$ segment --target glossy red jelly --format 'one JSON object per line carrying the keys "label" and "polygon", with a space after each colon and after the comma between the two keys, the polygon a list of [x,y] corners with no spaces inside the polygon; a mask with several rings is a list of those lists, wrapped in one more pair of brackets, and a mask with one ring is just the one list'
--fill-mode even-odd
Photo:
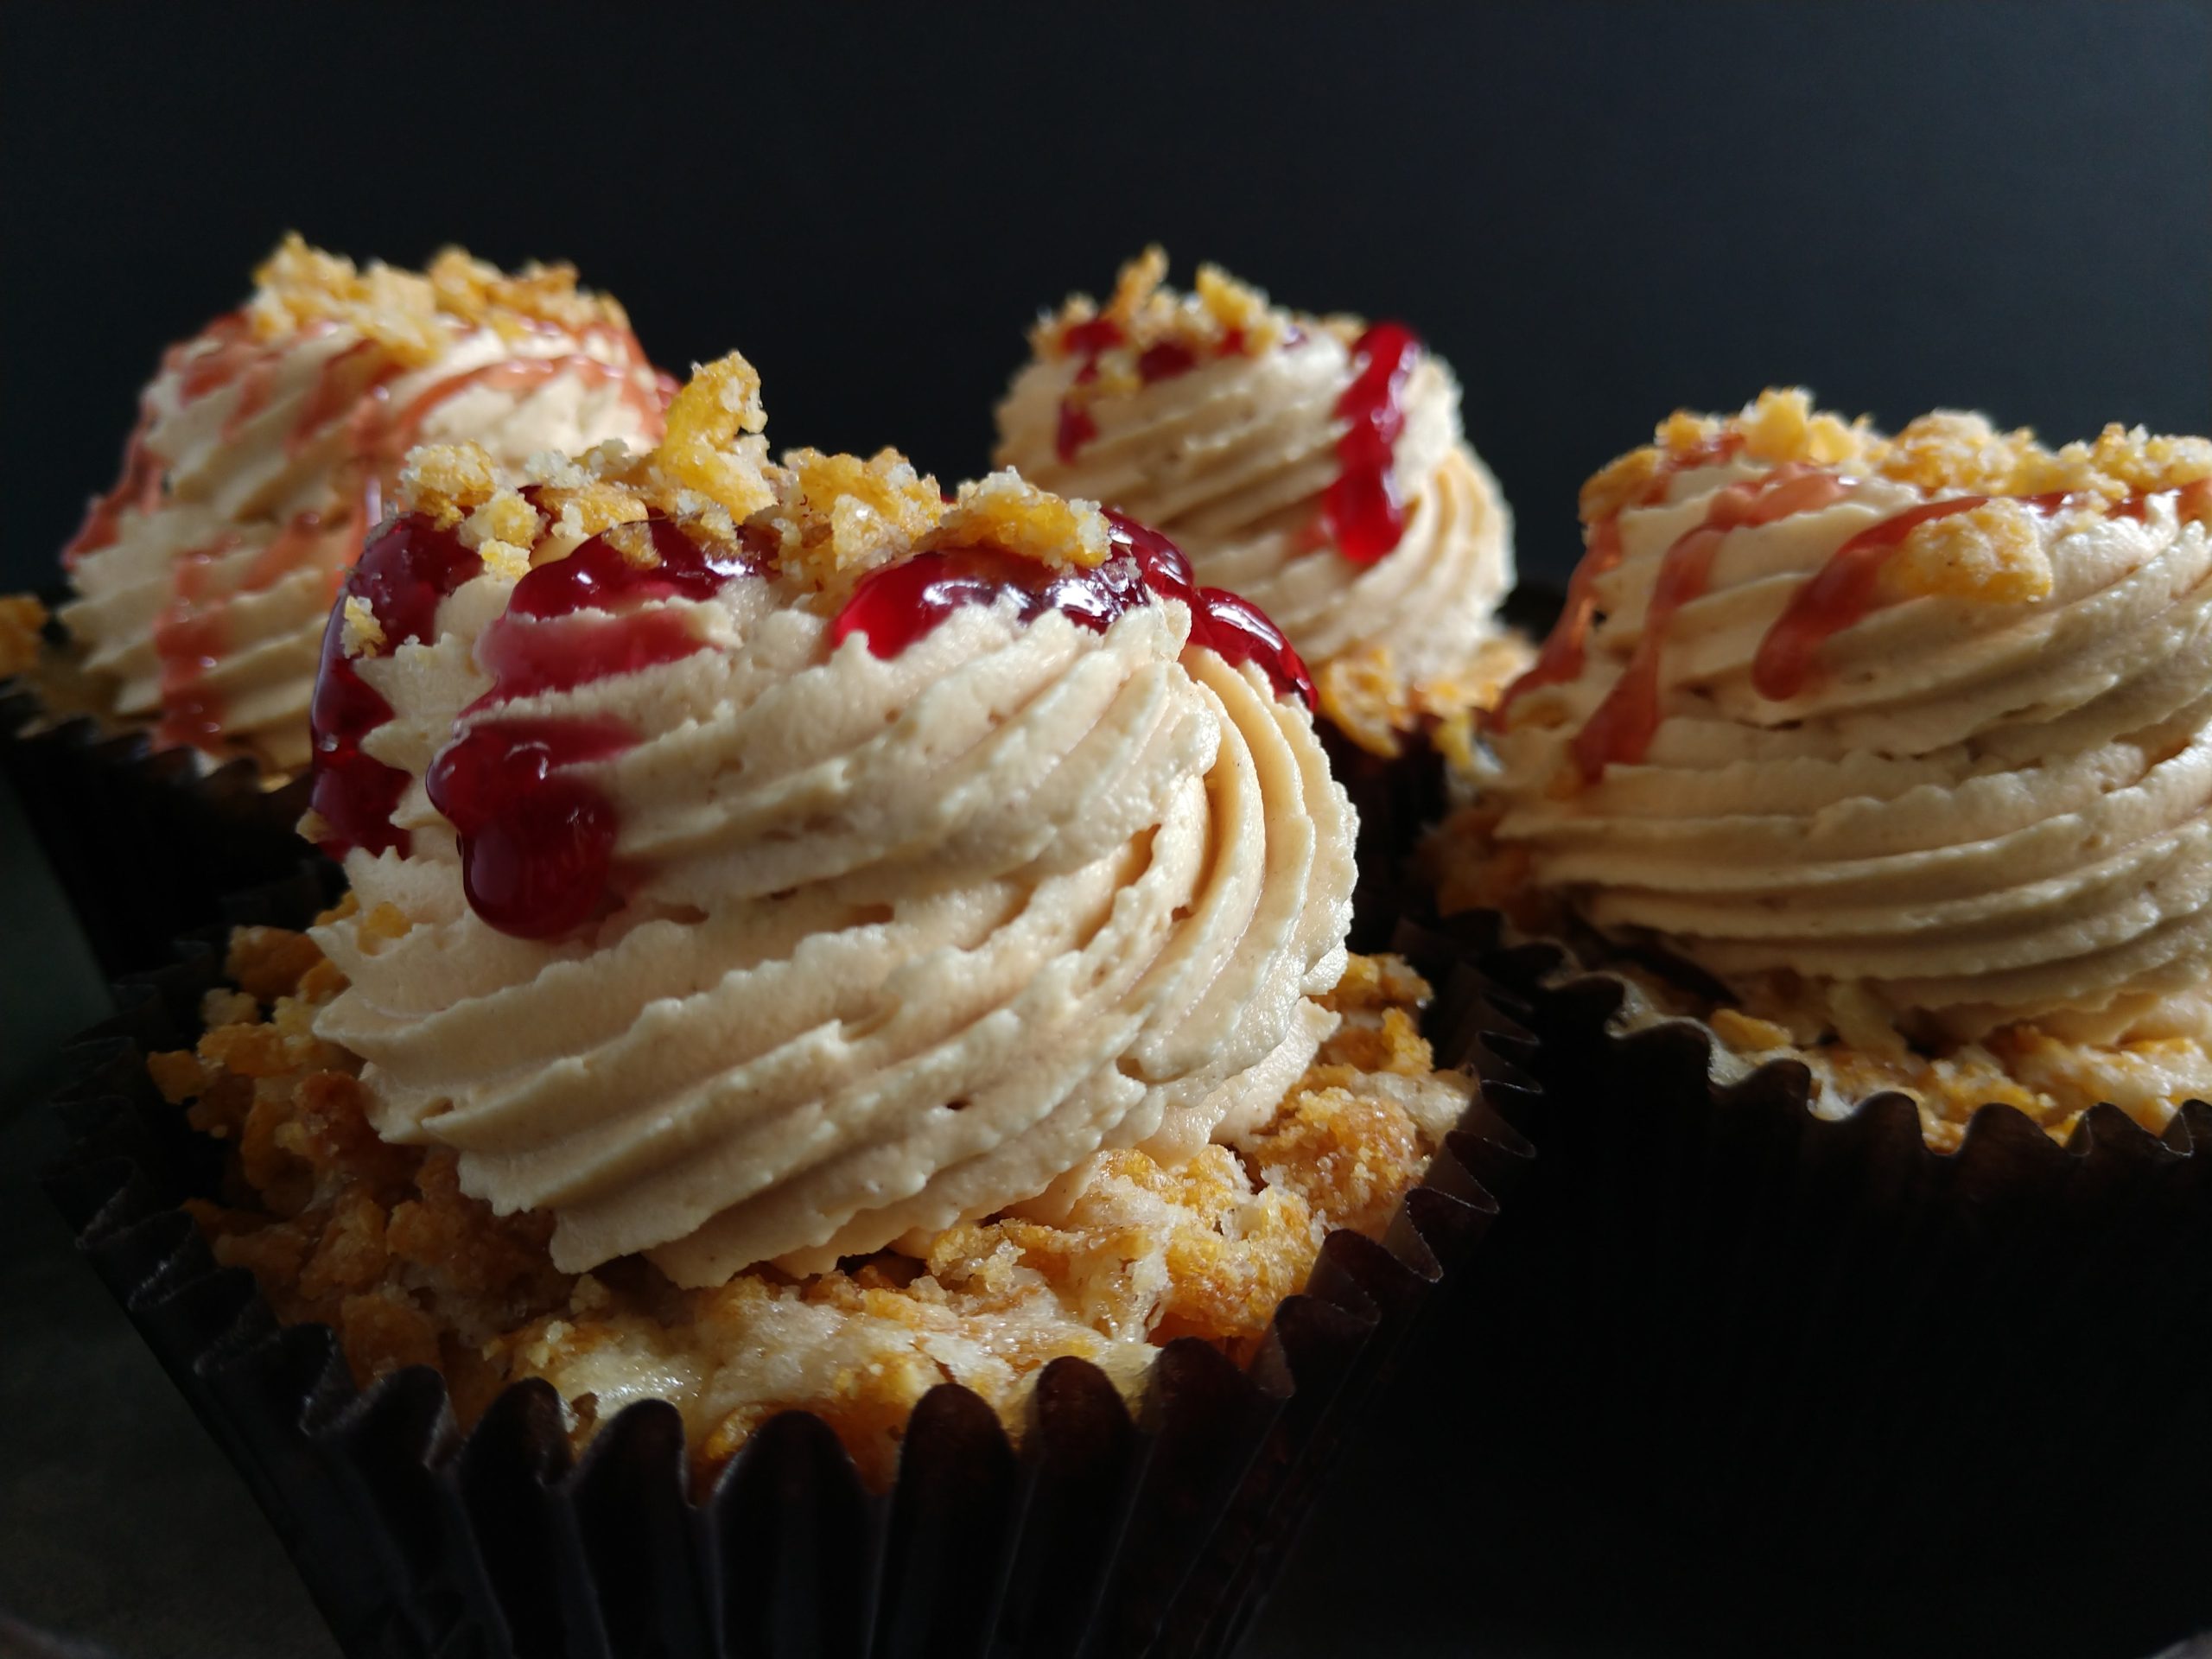
{"label": "glossy red jelly", "polygon": [[1421,348],[1420,339],[1402,323],[1376,322],[1362,334],[1352,350],[1353,379],[1340,396],[1335,413],[1348,424],[1338,441],[1339,472],[1325,495],[1324,518],[1330,539],[1342,556],[1359,564],[1376,563],[1398,546],[1405,528],[1405,506],[1395,475],[1395,447],[1406,424],[1404,394]]}
{"label": "glossy red jelly", "polygon": [[755,568],[743,557],[707,549],[672,521],[655,518],[641,527],[658,563],[647,565],[628,556],[603,534],[582,543],[569,556],[537,567],[518,582],[509,603],[509,613],[540,619],[560,617],[590,608],[607,611],[652,600],[675,596],[702,601],[712,597],[725,581]]}
{"label": "glossy red jelly", "polygon": [[1016,596],[1016,613],[1024,621],[1055,609],[1091,631],[1103,632],[1117,618],[1157,597],[1179,600],[1192,610],[1192,643],[1213,649],[1232,664],[1257,663],[1281,696],[1298,696],[1311,708],[1316,699],[1311,676],[1284,636],[1258,608],[1225,590],[1198,588],[1185,557],[1167,538],[1120,513],[1108,511],[1112,553],[1096,567],[1057,569],[990,547],[929,552],[872,574],[861,582],[830,626],[832,648],[857,633],[877,658],[892,658],[929,633],[963,605],[995,605],[1004,594]]}
{"label": "glossy red jelly", "polygon": [[486,924],[518,938],[556,938],[592,920],[607,907],[618,822],[613,804],[587,781],[563,773],[565,768],[619,754],[635,742],[630,729],[616,720],[493,719],[476,723],[437,756],[424,780],[431,803],[459,831],[465,896]]}
{"label": "glossy red jelly", "polygon": [[[406,783],[406,774],[365,754],[359,747],[367,734],[391,717],[390,704],[362,679],[344,651],[346,606],[335,605],[326,629],[309,719],[315,749],[310,806],[326,825],[320,844],[334,858],[353,849],[408,851],[410,837],[391,820]],[[481,559],[453,533],[420,515],[407,515],[387,524],[368,541],[341,591],[365,601],[383,631],[382,654],[403,643],[429,638],[440,601],[481,570]]]}
{"label": "glossy red jelly", "polygon": [[731,578],[755,568],[741,556],[704,547],[671,521],[656,518],[626,531],[648,535],[658,564],[633,561],[604,535],[583,543],[567,557],[536,568],[518,582],[505,614],[487,628],[478,647],[479,662],[493,675],[493,687],[473,708],[478,709],[543,692],[560,690],[682,658],[704,648],[705,643],[679,611],[643,608],[655,601],[678,598],[704,601]]}

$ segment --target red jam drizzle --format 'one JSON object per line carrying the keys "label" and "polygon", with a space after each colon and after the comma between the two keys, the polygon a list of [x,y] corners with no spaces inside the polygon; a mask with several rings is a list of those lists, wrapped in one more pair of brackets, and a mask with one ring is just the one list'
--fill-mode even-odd
{"label": "red jam drizzle", "polygon": [[617,755],[634,744],[632,732],[618,720],[499,718],[478,722],[437,755],[424,779],[431,803],[458,830],[465,896],[471,906],[489,926],[528,939],[556,938],[594,919],[608,903],[618,823],[613,806],[599,790],[563,769]]}
{"label": "red jam drizzle", "polygon": [[[1624,554],[1618,509],[1592,524],[1586,554],[1573,573],[1562,613],[1530,667],[1509,686],[1486,722],[1497,732],[1507,730],[1512,708],[1520,698],[1544,686],[1569,683],[1580,677],[1584,664],[1588,634],[1596,615],[1598,582],[1618,565]],[[1723,463],[1740,451],[1743,441],[1739,433],[1724,433],[1695,447],[1662,456],[1657,471],[1633,505],[1648,507],[1663,502],[1677,473]]]}
{"label": "red jam drizzle", "polygon": [[130,509],[149,513],[160,501],[164,466],[146,445],[146,434],[150,423],[150,409],[144,409],[126,445],[119,481],[105,494],[93,498],[78,531],[62,550],[64,569],[72,568],[83,555],[113,545],[119,537],[121,516]]}
{"label": "red jam drizzle", "polygon": [[1337,443],[1341,469],[1324,495],[1323,520],[1327,537],[1344,556],[1357,564],[1378,562],[1398,545],[1405,528],[1405,506],[1395,471],[1395,447],[1405,426],[1404,392],[1422,346],[1418,336],[1402,324],[1385,321],[1373,324],[1363,332],[1352,348],[1353,378],[1339,398],[1334,413],[1348,425]]}
{"label": "red jam drizzle", "polygon": [[1056,569],[989,546],[927,552],[865,577],[830,625],[832,649],[859,633],[874,656],[893,658],[964,606],[995,604],[1002,594],[1014,594],[1023,621],[1057,609],[1091,632],[1103,632],[1122,615],[1155,599],[1179,599],[1192,612],[1191,645],[1214,650],[1233,665],[1255,662],[1281,696],[1298,696],[1311,709],[1317,697],[1310,673],[1282,633],[1257,607],[1226,590],[1199,588],[1184,555],[1160,533],[1109,510],[1110,555],[1096,567]]}
{"label": "red jam drizzle", "polygon": [[1625,668],[1577,735],[1571,747],[1584,779],[1594,782],[1611,763],[1632,764],[1643,759],[1659,725],[1662,656],[1665,638],[1674,615],[1707,591],[1715,556],[1730,531],[1770,524],[1833,504],[1856,481],[1803,463],[1792,463],[1715,493],[1703,521],[1675,539],[1662,557],[1638,642]]}
{"label": "red jam drizzle", "polygon": [[[318,513],[302,513],[281,531],[232,593],[213,592],[209,579],[215,559],[235,546],[234,537],[178,561],[171,599],[156,627],[155,647],[162,665],[163,715],[156,733],[162,742],[213,748],[221,740],[224,712],[219,695],[203,679],[228,643],[226,608],[236,594],[264,591],[328,549],[331,536],[342,538],[331,567],[339,573],[353,563],[363,537],[378,517],[381,493],[434,410],[474,387],[523,392],[567,375],[596,385],[618,385],[648,435],[658,437],[677,383],[657,370],[651,388],[641,384],[642,352],[626,331],[594,323],[580,337],[604,352],[505,358],[436,380],[394,410],[390,390],[406,368],[374,340],[360,340],[327,356],[283,440],[286,454],[296,458],[340,420],[346,422],[346,454],[336,484],[356,505],[326,533]],[[164,353],[162,372],[176,375],[179,402],[188,404],[231,386],[238,394],[221,429],[231,441],[268,404],[286,358],[302,340],[329,334],[336,325],[321,321],[274,340],[261,340],[242,310],[218,319],[199,335]],[[64,554],[65,565],[116,542],[125,510],[153,511],[161,500],[163,465],[146,443],[154,409],[147,398],[127,448],[122,479],[107,495],[96,499]],[[639,662],[665,659],[675,642],[664,639]],[[551,335],[554,326],[530,320],[527,331]]]}
{"label": "red jam drizzle", "polygon": [[[373,852],[410,850],[410,836],[391,821],[406,783],[406,773],[365,755],[359,747],[364,739],[393,715],[388,702],[363,680],[345,650],[346,606],[335,606],[326,628],[309,719],[315,749],[310,805],[325,827],[318,844],[334,858],[358,847]],[[388,654],[402,643],[430,638],[438,604],[482,569],[480,556],[423,515],[409,514],[388,522],[368,541],[345,582],[344,595],[363,599],[384,632],[378,654]]]}
{"label": "red jam drizzle", "polygon": [[[563,769],[617,754],[632,745],[634,734],[618,720],[571,716],[493,716],[477,721],[440,754],[425,779],[430,800],[459,830],[465,894],[486,924],[518,938],[557,937],[603,914],[609,906],[618,817],[611,801]],[[493,676],[493,686],[466,712],[473,714],[534,694],[564,690],[690,656],[708,647],[680,609],[660,608],[656,601],[708,601],[729,580],[756,568],[742,556],[704,546],[671,520],[654,518],[610,533],[648,538],[652,561],[633,559],[606,533],[586,541],[565,558],[538,566],[517,582],[505,612],[480,636],[476,658]]]}
{"label": "red jam drizzle", "polygon": [[707,646],[680,611],[646,607],[654,601],[677,598],[704,601],[730,579],[756,568],[743,557],[703,547],[673,521],[657,518],[616,533],[647,536],[658,563],[639,563],[602,534],[579,545],[568,557],[538,566],[518,582],[505,613],[486,629],[478,645],[479,663],[493,675],[494,685],[473,708],[482,709],[537,693],[564,690],[687,657]]}
{"label": "red jam drizzle", "polygon": [[354,442],[359,453],[388,471],[397,467],[408,449],[419,441],[423,424],[438,408],[465,392],[480,386],[507,392],[525,392],[563,377],[573,377],[595,385],[617,385],[649,435],[657,438],[662,429],[663,407],[657,390],[639,385],[628,365],[607,362],[583,353],[554,356],[508,358],[448,376],[427,387],[396,412],[391,407],[388,386],[374,386],[363,408]]}
{"label": "red jam drizzle", "polygon": [[[1808,463],[1794,462],[1717,492],[1702,522],[1677,538],[1662,556],[1642,632],[1625,667],[1570,745],[1581,777],[1594,783],[1611,764],[1641,761],[1660,724],[1660,658],[1669,626],[1680,610],[1707,591],[1714,556],[1730,530],[1770,523],[1831,505],[1847,495],[1857,480]],[[1754,689],[1768,700],[1786,701],[1802,694],[1817,672],[1819,652],[1826,641],[1890,602],[1880,588],[1881,572],[1913,531],[1924,524],[1973,510],[1994,499],[2009,499],[2043,516],[2094,501],[2091,496],[2057,492],[2007,498],[1967,495],[1921,503],[1891,515],[1850,537],[1812,578],[1801,585],[1760,643],[1751,670]],[[1493,728],[1504,730],[1513,702],[1538,686],[1571,682],[1580,675],[1595,607],[1595,582],[1620,563],[1622,548],[1618,511],[1592,525],[1587,551],[1572,576],[1565,612],[1532,667],[1510,686],[1489,720]],[[1664,500],[1675,472],[1725,461],[1742,447],[1739,435],[1726,435],[1664,461],[1634,505],[1652,505]],[[2201,480],[2171,492],[2183,517],[2194,517],[2212,503],[2212,480]],[[2151,494],[2137,494],[2107,509],[2107,518],[2146,519]]]}
{"label": "red jam drizzle", "polygon": [[[1105,352],[1127,343],[1126,330],[1112,317],[1100,316],[1068,326],[1060,334],[1060,350],[1080,360],[1071,385],[1081,387],[1095,381],[1099,371],[1099,357]],[[1189,373],[1202,360],[1198,350],[1180,341],[1165,340],[1145,349],[1137,356],[1136,369],[1141,380],[1147,385]],[[1071,462],[1080,450],[1097,437],[1096,423],[1088,407],[1071,393],[1061,399],[1054,447],[1062,463]],[[1246,343],[1243,330],[1231,327],[1211,350],[1212,357],[1222,358],[1242,354]]]}

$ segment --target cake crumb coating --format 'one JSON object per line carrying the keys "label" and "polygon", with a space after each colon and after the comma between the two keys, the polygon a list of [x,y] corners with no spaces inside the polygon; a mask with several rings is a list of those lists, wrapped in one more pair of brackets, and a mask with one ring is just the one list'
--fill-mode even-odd
{"label": "cake crumb coating", "polygon": [[220,1262],[250,1269],[284,1322],[329,1322],[359,1382],[415,1363],[440,1370],[467,1424],[509,1382],[542,1376],[568,1400],[578,1442],[634,1398],[667,1397],[683,1412],[702,1484],[775,1412],[803,1407],[830,1421],[872,1485],[889,1484],[906,1417],[931,1386],[955,1379],[981,1394],[1018,1435],[1036,1375],[1061,1354],[1090,1359],[1134,1397],[1160,1344],[1191,1335],[1242,1361],[1254,1351],[1281,1299],[1302,1287],[1327,1233],[1345,1226],[1377,1237],[1471,1097],[1465,1076],[1438,1072],[1415,1020],[1430,988],[1397,958],[1355,957],[1325,1005],[1339,1020],[1310,1068],[1259,1128],[1171,1167],[1133,1149],[1106,1151],[1072,1202],[1032,1204],[800,1280],[764,1264],[713,1290],[679,1291],[640,1257],[570,1276],[551,1268],[550,1215],[499,1215],[461,1192],[452,1151],[387,1144],[371,1128],[357,1058],[314,1035],[313,1019],[345,982],[303,932],[242,927],[231,938],[227,986],[207,994],[204,1034],[194,1049],[150,1056],[150,1076],[195,1127],[231,1146],[222,1193],[189,1206]]}

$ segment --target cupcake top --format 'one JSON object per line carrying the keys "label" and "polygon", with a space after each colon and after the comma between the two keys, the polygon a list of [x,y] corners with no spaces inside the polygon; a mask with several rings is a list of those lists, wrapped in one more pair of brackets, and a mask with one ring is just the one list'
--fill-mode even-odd
{"label": "cupcake top", "polygon": [[578,451],[608,437],[647,442],[658,435],[665,391],[613,300],[579,290],[570,268],[532,266],[510,277],[456,250],[439,255],[424,274],[350,262],[309,248],[296,233],[256,273],[257,291],[241,308],[170,349],[145,394],[118,484],[96,502],[63,556],[78,597],[61,612],[91,670],[113,687],[113,713],[151,724],[159,744],[191,747],[217,760],[247,754],[279,778],[308,763],[307,709],[322,626],[334,594],[408,448],[421,440],[469,438],[508,468],[539,450]]}
{"label": "cupcake top", "polygon": [[1501,637],[1492,614],[1513,582],[1510,518],[1496,485],[1461,435],[1459,387],[1448,367],[1402,324],[1290,314],[1212,266],[1201,266],[1192,294],[1164,288],[1166,258],[1156,247],[1127,266],[1105,306],[1078,295],[1032,331],[1033,354],[998,410],[999,461],[1044,486],[1110,503],[1175,538],[1205,579],[1236,589],[1268,611],[1315,666],[1323,713],[1366,748],[1389,755],[1414,725],[1486,702],[1521,662],[1517,647]]}
{"label": "cupcake top", "polygon": [[670,405],[666,441],[641,457],[610,445],[503,488],[486,455],[464,445],[416,451],[401,480],[401,512],[371,541],[331,621],[314,715],[318,760],[308,830],[344,861],[359,905],[317,936],[349,983],[316,1028],[359,1056],[381,1133],[457,1149],[461,1187],[499,1209],[550,1211],[554,1262],[568,1272],[643,1250],[682,1285],[711,1284],[764,1260],[804,1272],[1020,1201],[1071,1202],[1102,1147],[1184,1155],[1276,1104],[1330,1024],[1313,1001],[1343,970],[1355,823],[1315,741],[1299,658],[1252,607],[1195,583],[1172,545],[1139,526],[998,474],[948,499],[896,454],[766,456],[757,378],[735,356],[703,369]]}
{"label": "cupcake top", "polygon": [[1525,879],[1616,938],[1652,941],[1719,979],[1752,1008],[1815,1003],[1830,1027],[1871,1050],[1914,1039],[1973,1039],[2018,1020],[2086,1041],[2212,1036],[2212,442],[2119,429],[2055,450],[1967,413],[1932,413],[1891,437],[1821,412],[1796,391],[1771,392],[1726,419],[1679,414],[1583,490],[1587,548],[1557,629],[1491,720],[1497,842],[1525,862]]}

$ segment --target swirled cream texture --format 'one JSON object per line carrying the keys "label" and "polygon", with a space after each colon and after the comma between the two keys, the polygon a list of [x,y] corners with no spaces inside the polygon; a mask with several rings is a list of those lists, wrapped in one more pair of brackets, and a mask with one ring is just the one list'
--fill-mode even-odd
{"label": "swirled cream texture", "polygon": [[[1191,607],[1154,598],[1094,632],[1054,607],[1026,616],[1014,592],[957,607],[902,648],[880,655],[865,632],[832,637],[853,572],[822,588],[829,562],[766,554],[867,522],[878,564],[904,556],[893,524],[961,541],[960,515],[893,456],[848,467],[849,492],[820,483],[844,458],[812,457],[816,495],[784,474],[781,529],[746,528],[754,563],[707,589],[531,619],[514,603],[518,563],[494,558],[440,605],[434,635],[353,663],[394,712],[363,747],[408,779],[396,813],[408,849],[346,857],[359,911],[317,936],[350,981],[317,1029],[364,1057],[383,1135],[457,1147],[463,1187],[499,1208],[550,1211],[555,1262],[568,1271],[643,1250],[682,1285],[712,1284],[762,1260],[803,1271],[1027,1200],[1064,1201],[1100,1148],[1190,1149],[1276,1103],[1329,1027],[1313,1001],[1342,972],[1355,825],[1302,707],[1281,698],[1263,673],[1190,645]],[[550,941],[514,937],[486,923],[464,891],[462,838],[433,805],[423,777],[474,732],[549,726],[623,734],[615,753],[558,771],[607,804],[616,826],[608,905],[587,925]],[[669,659],[500,700],[487,660],[513,661],[529,636],[589,652],[586,633],[611,628],[690,641]],[[557,531],[537,549],[540,577],[556,575]]]}
{"label": "swirled cream texture", "polygon": [[[1390,388],[1386,490],[1395,512],[1347,499],[1363,417],[1347,401],[1369,363],[1359,324],[1289,316],[1212,271],[1203,272],[1197,296],[1173,300],[1151,289],[1158,267],[1137,264],[1107,311],[1096,316],[1078,308],[1039,326],[1034,359],[1019,372],[998,412],[999,462],[1057,492],[1103,500],[1162,531],[1186,551],[1202,580],[1240,592],[1274,618],[1316,670],[1328,706],[1332,672],[1356,664],[1404,686],[1395,722],[1402,728],[1434,703],[1448,705],[1499,628],[1494,612],[1514,582],[1510,518],[1497,485],[1462,435],[1459,386],[1444,362],[1412,341]],[[1380,514],[1379,531],[1345,522],[1353,514]],[[1097,345],[1102,323],[1119,343]]]}
{"label": "swirled cream texture", "polygon": [[659,433],[661,397],[655,374],[614,307],[576,292],[568,272],[542,270],[508,279],[457,254],[442,257],[428,276],[374,266],[362,273],[292,238],[264,268],[248,305],[171,350],[146,393],[121,485],[97,504],[67,557],[76,598],[60,612],[92,671],[111,687],[113,713],[218,760],[248,754],[276,778],[302,770],[308,760],[308,706],[326,615],[407,448],[420,440],[472,439],[509,469],[538,451],[577,452],[607,438],[648,443]]}
{"label": "swirled cream texture", "polygon": [[1592,483],[1591,546],[1562,629],[1495,731],[1498,843],[1525,854],[1530,879],[1616,938],[1653,939],[1736,988],[1754,1007],[1777,985],[1823,998],[1846,1035],[1891,1027],[1932,1039],[1971,1039],[2022,1020],[2085,1041],[2212,1033],[2204,993],[2212,942],[2212,543],[2204,491],[2212,445],[2120,431],[2053,453],[1967,416],[1929,416],[1893,440],[1807,413],[1802,394],[1771,394],[1738,419],[1636,456]]}

